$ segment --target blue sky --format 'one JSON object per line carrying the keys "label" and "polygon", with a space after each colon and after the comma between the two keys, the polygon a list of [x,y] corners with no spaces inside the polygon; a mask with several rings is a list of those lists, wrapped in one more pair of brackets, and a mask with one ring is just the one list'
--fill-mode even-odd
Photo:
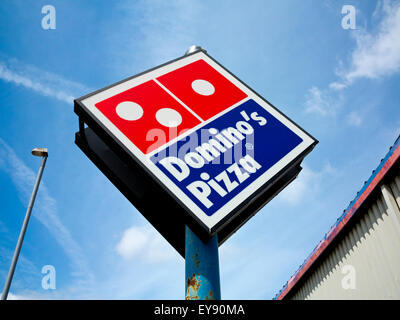
{"label": "blue sky", "polygon": [[[182,55],[191,44],[202,45],[212,56],[319,140],[318,146],[306,159],[298,179],[265,207],[220,248],[221,293],[223,299],[271,299],[305,259],[357,192],[400,133],[400,5],[399,1],[198,1],[54,1],[10,1],[0,3],[0,202],[0,287],[6,277],[40,160],[29,153],[33,147],[42,146],[49,147],[49,157],[12,285],[10,298],[65,299],[182,299],[184,295],[184,261],[159,235],[74,144],[74,134],[78,127],[77,117],[73,112],[73,99]],[[43,30],[41,8],[49,3],[56,8],[56,30]],[[342,5],[353,5],[356,9],[356,30],[342,29]],[[41,285],[44,265],[53,265],[56,270],[56,290],[44,290]]]}

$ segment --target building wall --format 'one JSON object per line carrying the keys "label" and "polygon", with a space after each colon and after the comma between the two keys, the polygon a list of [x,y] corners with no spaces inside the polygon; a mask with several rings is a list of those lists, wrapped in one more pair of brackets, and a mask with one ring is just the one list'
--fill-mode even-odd
{"label": "building wall", "polygon": [[377,191],[370,206],[358,212],[359,219],[348,229],[343,230],[344,234],[334,246],[315,267],[291,293],[289,298],[296,299],[400,299],[400,170],[396,175],[388,180]]}

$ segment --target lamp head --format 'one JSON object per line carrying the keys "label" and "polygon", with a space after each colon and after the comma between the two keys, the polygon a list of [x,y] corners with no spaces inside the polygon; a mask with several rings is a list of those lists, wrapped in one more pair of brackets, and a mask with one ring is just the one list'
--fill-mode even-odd
{"label": "lamp head", "polygon": [[48,157],[48,149],[46,148],[34,148],[32,151],[32,155],[40,157]]}

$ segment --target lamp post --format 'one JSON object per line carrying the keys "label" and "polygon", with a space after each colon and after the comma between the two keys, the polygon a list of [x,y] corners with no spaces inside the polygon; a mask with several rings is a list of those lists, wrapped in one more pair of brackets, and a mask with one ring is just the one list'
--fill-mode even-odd
{"label": "lamp post", "polygon": [[1,300],[6,300],[7,298],[10,287],[16,266],[21,248],[28,224],[31,213],[42,176],[46,161],[48,156],[48,152],[47,148],[36,148],[32,150],[32,155],[42,157],[42,161],[35,183],[33,190],[28,207],[26,212],[25,217],[23,224],[14,253],[8,275],[5,284],[1,297]]}

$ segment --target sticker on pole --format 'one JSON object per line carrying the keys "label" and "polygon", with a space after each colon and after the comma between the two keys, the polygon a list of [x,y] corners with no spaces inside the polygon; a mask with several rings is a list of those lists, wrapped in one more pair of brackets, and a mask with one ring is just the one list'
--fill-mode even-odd
{"label": "sticker on pole", "polygon": [[312,137],[220,65],[203,51],[199,51],[99,91],[81,100],[80,104],[102,128],[171,194],[178,203],[210,233],[214,232],[230,219],[237,212],[281,174],[305,155],[317,143]]}

